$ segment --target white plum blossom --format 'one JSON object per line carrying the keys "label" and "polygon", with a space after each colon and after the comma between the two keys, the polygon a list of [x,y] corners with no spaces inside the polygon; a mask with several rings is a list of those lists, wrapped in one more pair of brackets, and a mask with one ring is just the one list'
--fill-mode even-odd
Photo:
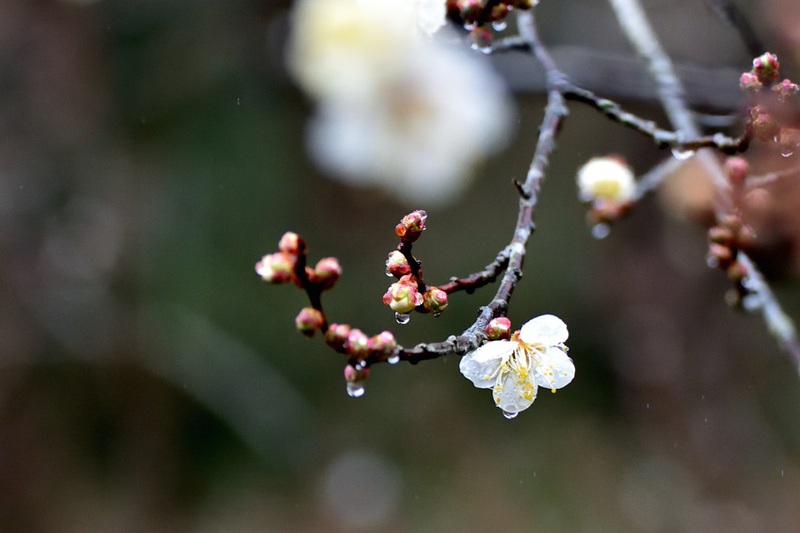
{"label": "white plum blossom", "polygon": [[554,392],[570,383],[575,376],[575,367],[567,353],[565,343],[568,337],[567,325],[555,315],[542,315],[529,321],[508,340],[491,341],[464,356],[459,365],[461,373],[478,388],[492,388],[494,401],[508,418],[512,418],[532,404],[536,397],[539,386],[547,388]]}
{"label": "white plum blossom", "polygon": [[589,202],[596,200],[606,200],[621,203],[630,201],[634,199],[636,184],[634,174],[624,160],[615,156],[605,156],[591,159],[580,168],[577,174],[577,181],[580,201]]}
{"label": "white plum blossom", "polygon": [[334,177],[351,184],[378,186],[403,199],[415,202],[441,203],[453,199],[466,185],[466,180],[479,162],[502,147],[507,140],[511,114],[510,99],[503,84],[486,63],[468,51],[431,37],[445,22],[445,1],[435,0],[300,0],[294,14],[293,37],[289,53],[289,66],[299,83],[318,104],[309,128],[310,151],[315,161]]}

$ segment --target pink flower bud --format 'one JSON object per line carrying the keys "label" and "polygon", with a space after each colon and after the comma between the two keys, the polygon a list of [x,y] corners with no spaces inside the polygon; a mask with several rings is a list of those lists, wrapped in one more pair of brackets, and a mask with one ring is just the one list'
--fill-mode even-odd
{"label": "pink flower bud", "polygon": [[402,242],[413,242],[417,240],[425,228],[425,223],[427,216],[426,212],[423,210],[416,210],[403,217],[400,222],[395,228],[396,234],[400,237]]}
{"label": "pink flower bud", "polygon": [[751,129],[755,137],[762,141],[768,142],[773,140],[778,133],[779,127],[770,113],[762,106],[755,106],[750,109],[750,119],[748,124]]}
{"label": "pink flower bud", "polygon": [[741,74],[739,82],[740,89],[747,92],[756,92],[762,88],[763,84],[759,80],[758,76],[752,72],[746,72]]}
{"label": "pink flower bud", "polygon": [[729,180],[734,187],[742,187],[750,172],[750,166],[748,162],[745,158],[738,156],[734,156],[726,158],[724,165],[725,172]]}
{"label": "pink flower bud", "polygon": [[753,60],[753,71],[761,83],[766,84],[771,83],[777,80],[779,76],[779,62],[777,56],[774,54],[767,52],[758,57]]}
{"label": "pink flower bud", "polygon": [[320,311],[311,307],[305,307],[300,311],[295,320],[296,329],[305,336],[311,337],[320,329],[324,322],[324,317]]}
{"label": "pink flower bud", "polygon": [[509,339],[511,334],[511,321],[505,317],[499,317],[491,320],[485,329],[485,331],[490,341],[505,339]]}
{"label": "pink flower bud", "polygon": [[369,342],[369,338],[359,329],[351,329],[348,334],[347,339],[344,344],[344,348],[349,355],[361,359],[366,358],[369,354],[370,349]]}
{"label": "pink flower bud", "polygon": [[284,283],[294,280],[294,270],[295,258],[285,253],[280,252],[278,253],[265,255],[255,266],[256,273],[265,281],[271,283]]}
{"label": "pink flower bud", "polygon": [[330,325],[325,334],[325,342],[339,353],[346,353],[345,344],[347,341],[351,328],[348,324],[337,324],[335,323]]}
{"label": "pink flower bud", "polygon": [[305,249],[305,244],[301,237],[293,232],[286,232],[280,239],[278,247],[281,252],[293,255],[297,255]]}
{"label": "pink flower bud", "polygon": [[332,257],[328,257],[320,260],[316,265],[314,269],[314,280],[321,285],[322,289],[331,289],[341,276],[342,271],[341,267],[337,259]]}
{"label": "pink flower bud", "polygon": [[363,396],[365,391],[364,385],[364,381],[368,378],[370,371],[368,367],[358,367],[351,365],[347,365],[343,372],[346,383],[346,389],[349,396],[357,398]]}
{"label": "pink flower bud", "polygon": [[407,260],[401,252],[395,250],[390,253],[386,262],[386,274],[392,276],[399,278],[410,273],[411,269]]}
{"label": "pink flower bud", "polygon": [[426,309],[436,315],[440,314],[448,306],[448,297],[447,293],[436,287],[429,287],[423,295],[423,304]]}
{"label": "pink flower bud", "polygon": [[786,79],[781,82],[773,86],[771,90],[776,94],[779,101],[783,102],[789,100],[800,92],[800,87],[796,84],[787,79]]}
{"label": "pink flower bud", "polygon": [[385,294],[382,299],[383,303],[390,306],[391,309],[398,313],[403,314],[409,313],[417,306],[423,304],[423,296],[418,293],[416,282],[405,282],[402,280],[391,285]]}
{"label": "pink flower bud", "polygon": [[374,336],[368,341],[372,352],[378,353],[384,355],[389,355],[394,351],[397,346],[396,339],[392,333],[388,331],[384,331],[378,335]]}

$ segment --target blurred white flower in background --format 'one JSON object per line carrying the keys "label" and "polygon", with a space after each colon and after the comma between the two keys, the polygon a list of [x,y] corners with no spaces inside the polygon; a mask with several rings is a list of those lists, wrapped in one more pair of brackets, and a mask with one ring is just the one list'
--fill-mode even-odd
{"label": "blurred white flower in background", "polygon": [[445,3],[439,0],[300,0],[294,14],[293,37],[289,53],[289,65],[299,83],[317,103],[317,112],[310,125],[309,140],[312,155],[319,165],[336,177],[348,183],[379,186],[401,198],[414,202],[442,203],[452,199],[465,187],[472,169],[484,158],[502,147],[507,138],[511,114],[510,100],[502,83],[486,64],[467,51],[430,36],[445,24]]}
{"label": "blurred white flower in background", "polygon": [[580,199],[584,202],[590,202],[598,199],[619,202],[627,202],[633,200],[636,190],[636,184],[634,175],[630,168],[623,159],[617,156],[605,156],[592,158],[580,168],[577,174],[577,181]]}

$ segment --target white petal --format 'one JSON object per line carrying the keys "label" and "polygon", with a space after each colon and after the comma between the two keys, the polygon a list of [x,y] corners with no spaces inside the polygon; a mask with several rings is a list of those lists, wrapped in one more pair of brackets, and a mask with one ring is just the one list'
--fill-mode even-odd
{"label": "white petal", "polygon": [[535,369],[536,381],[538,385],[551,389],[559,389],[570,383],[574,377],[575,373],[575,368],[573,362],[565,352],[559,348],[555,347],[550,347],[542,355]]}
{"label": "white petal", "polygon": [[556,316],[547,314],[537,317],[524,324],[520,332],[520,338],[527,343],[538,343],[547,346],[555,346],[564,343],[568,337],[568,332],[566,324]]}
{"label": "white petal", "polygon": [[493,341],[484,345],[476,350],[465,355],[461,360],[459,366],[460,371],[467,379],[471,380],[476,387],[481,388],[490,388],[495,384],[496,378],[496,374],[503,360],[511,354],[516,346],[516,344],[509,341]]}
{"label": "white petal", "polygon": [[493,398],[497,406],[507,413],[517,413],[526,409],[532,404],[536,397],[537,391],[537,385],[530,379],[519,379],[517,375],[513,373],[506,373],[493,390]]}

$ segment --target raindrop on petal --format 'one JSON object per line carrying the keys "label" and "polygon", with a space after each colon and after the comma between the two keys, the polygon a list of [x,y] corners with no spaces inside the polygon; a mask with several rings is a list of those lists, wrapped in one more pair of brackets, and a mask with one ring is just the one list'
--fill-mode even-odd
{"label": "raindrop on petal", "polygon": [[679,160],[686,160],[690,158],[695,155],[695,150],[681,150],[676,148],[672,148],[672,153],[675,158]]}
{"label": "raindrop on petal", "polygon": [[363,382],[360,382],[346,382],[346,389],[347,393],[350,397],[357,398],[363,396],[365,392],[365,388]]}
{"label": "raindrop on petal", "polygon": [[599,240],[607,237],[610,233],[611,228],[608,224],[604,223],[599,223],[594,225],[591,229],[591,233],[594,238]]}
{"label": "raindrop on petal", "polygon": [[398,324],[404,325],[410,322],[410,314],[400,313],[395,313],[395,319]]}
{"label": "raindrop on petal", "polygon": [[506,419],[512,419],[518,416],[519,413],[517,412],[512,412],[502,411],[503,415]]}

